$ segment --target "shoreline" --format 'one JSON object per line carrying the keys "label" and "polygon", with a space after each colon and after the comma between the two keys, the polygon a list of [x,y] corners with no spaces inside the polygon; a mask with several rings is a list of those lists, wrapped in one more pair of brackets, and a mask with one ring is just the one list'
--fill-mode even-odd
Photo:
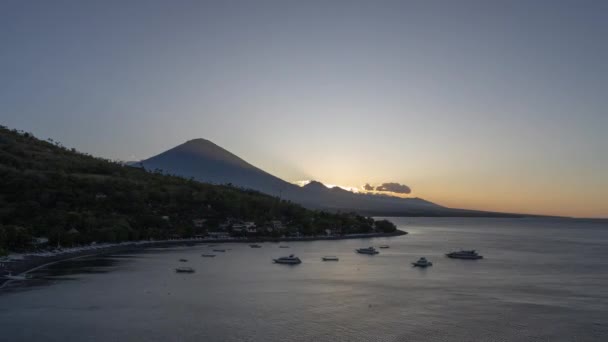
{"label": "shoreline", "polygon": [[[187,245],[196,246],[194,245],[209,243],[253,243],[266,242],[309,241],[339,240],[402,236],[408,234],[404,231],[398,230],[392,233],[353,234],[337,236],[321,236],[299,237],[272,238],[268,237],[261,238],[231,238],[219,239],[215,238],[148,241],[125,242],[117,244],[100,245],[96,247],[77,249],[54,256],[24,255],[22,259],[15,259],[8,261],[0,261],[0,276],[8,275],[10,273],[13,275],[24,275],[42,267],[63,261],[75,259],[90,256],[119,253],[144,249],[148,248]],[[0,289],[13,280],[7,279],[0,279]]]}

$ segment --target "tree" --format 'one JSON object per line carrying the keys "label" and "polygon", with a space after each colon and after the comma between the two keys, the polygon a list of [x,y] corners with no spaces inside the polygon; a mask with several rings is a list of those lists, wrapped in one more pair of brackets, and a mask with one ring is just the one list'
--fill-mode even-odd
{"label": "tree", "polygon": [[395,225],[391,222],[387,220],[379,220],[375,222],[375,224],[376,230],[380,231],[384,233],[391,233],[396,231],[397,230]]}

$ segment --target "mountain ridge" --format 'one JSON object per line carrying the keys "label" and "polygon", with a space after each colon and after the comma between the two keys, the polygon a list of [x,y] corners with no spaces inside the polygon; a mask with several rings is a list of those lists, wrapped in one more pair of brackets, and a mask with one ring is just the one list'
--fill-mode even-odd
{"label": "mountain ridge", "polygon": [[404,198],[386,195],[363,193],[356,193],[336,187],[329,188],[319,181],[312,181],[301,187],[286,181],[259,168],[209,140],[203,138],[189,139],[184,143],[140,162],[141,166],[148,171],[161,170],[166,173],[196,180],[204,183],[221,184],[229,184],[239,187],[255,190],[300,204],[308,208],[335,211],[348,211],[363,212],[369,215],[386,216],[503,216],[509,217],[529,215],[522,215],[447,208],[421,198]]}

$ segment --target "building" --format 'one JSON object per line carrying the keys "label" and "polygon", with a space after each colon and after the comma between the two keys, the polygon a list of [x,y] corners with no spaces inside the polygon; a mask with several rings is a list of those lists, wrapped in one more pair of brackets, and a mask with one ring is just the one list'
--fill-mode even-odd
{"label": "building", "polygon": [[218,231],[214,232],[209,232],[207,233],[210,238],[219,239],[223,239],[228,238],[230,237],[228,233],[223,231]]}
{"label": "building", "polygon": [[207,220],[205,219],[200,218],[198,219],[194,219],[192,220],[194,227],[199,228],[203,228],[204,224]]}

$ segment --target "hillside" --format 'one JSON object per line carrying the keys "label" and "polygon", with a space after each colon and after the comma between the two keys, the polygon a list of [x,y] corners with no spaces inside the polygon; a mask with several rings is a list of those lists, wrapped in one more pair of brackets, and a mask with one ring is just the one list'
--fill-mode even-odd
{"label": "hillside", "polygon": [[258,190],[273,196],[277,196],[297,191],[298,187],[266,172],[248,163],[237,156],[209,141],[204,139],[193,139],[160,154],[138,163],[149,171],[160,170],[164,172],[188,178],[192,178],[206,183],[219,184],[232,184],[245,188]]}
{"label": "hillside", "polygon": [[[0,249],[16,250],[30,248],[33,237],[47,237],[51,244],[71,245],[96,241],[112,242],[145,239],[165,239],[171,237],[189,237],[215,230],[229,219],[254,221],[261,231],[255,234],[300,234],[307,235],[324,233],[325,229],[333,228],[342,233],[359,233],[372,231],[375,223],[373,219],[353,214],[333,214],[305,209],[299,205],[251,190],[244,190],[230,186],[206,184],[183,178],[143,170],[77,152],[51,140],[42,141],[27,133],[0,127],[0,245]],[[270,221],[281,221],[284,230],[263,231]],[[384,223],[378,226],[387,231],[394,230],[394,226]],[[193,219],[205,223],[195,227]]]}

